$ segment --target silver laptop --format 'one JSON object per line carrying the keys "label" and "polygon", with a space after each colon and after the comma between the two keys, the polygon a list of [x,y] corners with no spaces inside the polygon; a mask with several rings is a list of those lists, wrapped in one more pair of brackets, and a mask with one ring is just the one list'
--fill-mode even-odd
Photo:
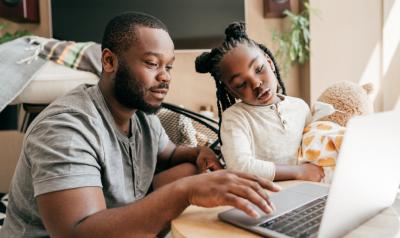
{"label": "silver laptop", "polygon": [[268,237],[339,237],[347,233],[384,209],[392,205],[396,196],[400,182],[400,111],[391,111],[352,119],[348,125],[339,156],[332,183],[329,189],[323,185],[306,183],[291,187],[274,194],[270,197],[276,208],[274,215],[265,215],[261,210],[257,209],[262,216],[258,219],[251,218],[238,209],[232,209],[221,213],[217,216],[224,221]]}

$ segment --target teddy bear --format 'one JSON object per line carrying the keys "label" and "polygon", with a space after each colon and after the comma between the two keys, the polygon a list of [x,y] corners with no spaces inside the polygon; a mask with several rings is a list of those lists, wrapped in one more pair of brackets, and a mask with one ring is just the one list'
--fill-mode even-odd
{"label": "teddy bear", "polygon": [[303,132],[302,143],[299,149],[299,163],[312,163],[317,165],[323,167],[325,175],[322,182],[327,183],[331,183],[338,155],[346,129],[346,125],[352,117],[365,115],[373,113],[373,103],[370,97],[373,91],[373,85],[369,83],[361,86],[355,83],[348,81],[340,81],[327,88],[319,97],[313,106],[311,114],[312,115],[311,122],[305,128]]}

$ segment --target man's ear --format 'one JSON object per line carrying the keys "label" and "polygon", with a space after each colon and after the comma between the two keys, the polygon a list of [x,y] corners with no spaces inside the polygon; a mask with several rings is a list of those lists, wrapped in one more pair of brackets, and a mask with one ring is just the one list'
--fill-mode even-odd
{"label": "man's ear", "polygon": [[108,73],[112,73],[116,72],[118,64],[118,59],[115,54],[108,49],[107,48],[102,51],[102,63],[103,71]]}

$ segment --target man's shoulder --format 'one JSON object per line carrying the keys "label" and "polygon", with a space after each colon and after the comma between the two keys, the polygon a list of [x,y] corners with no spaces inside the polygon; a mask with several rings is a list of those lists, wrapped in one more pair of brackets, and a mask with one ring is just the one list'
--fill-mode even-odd
{"label": "man's shoulder", "polygon": [[81,85],[76,88],[72,90],[65,95],[57,99],[52,103],[51,103],[47,109],[47,111],[81,111],[82,113],[89,114],[95,110],[94,98],[92,94],[96,86]]}
{"label": "man's shoulder", "polygon": [[90,94],[88,91],[89,87],[86,85],[81,85],[69,92],[65,95],[60,97],[53,102],[41,112],[33,122],[30,128],[34,127],[38,124],[43,123],[56,123],[62,121],[74,123],[86,123],[90,121],[91,123],[96,120],[99,116],[98,111]]}

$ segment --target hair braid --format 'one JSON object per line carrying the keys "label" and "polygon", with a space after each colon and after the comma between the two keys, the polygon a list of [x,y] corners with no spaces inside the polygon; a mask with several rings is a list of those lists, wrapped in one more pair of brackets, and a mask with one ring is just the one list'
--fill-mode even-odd
{"label": "hair braid", "polygon": [[[222,119],[222,113],[224,109],[223,108],[222,101],[220,100],[221,96],[220,97],[221,92],[220,92],[218,83],[215,79],[217,89],[216,94],[217,98],[217,102],[218,116],[221,119],[218,122],[218,128],[221,128],[221,121],[222,123],[221,117]],[[222,144],[221,136],[220,134],[220,130],[218,130],[218,138],[221,144]]]}

